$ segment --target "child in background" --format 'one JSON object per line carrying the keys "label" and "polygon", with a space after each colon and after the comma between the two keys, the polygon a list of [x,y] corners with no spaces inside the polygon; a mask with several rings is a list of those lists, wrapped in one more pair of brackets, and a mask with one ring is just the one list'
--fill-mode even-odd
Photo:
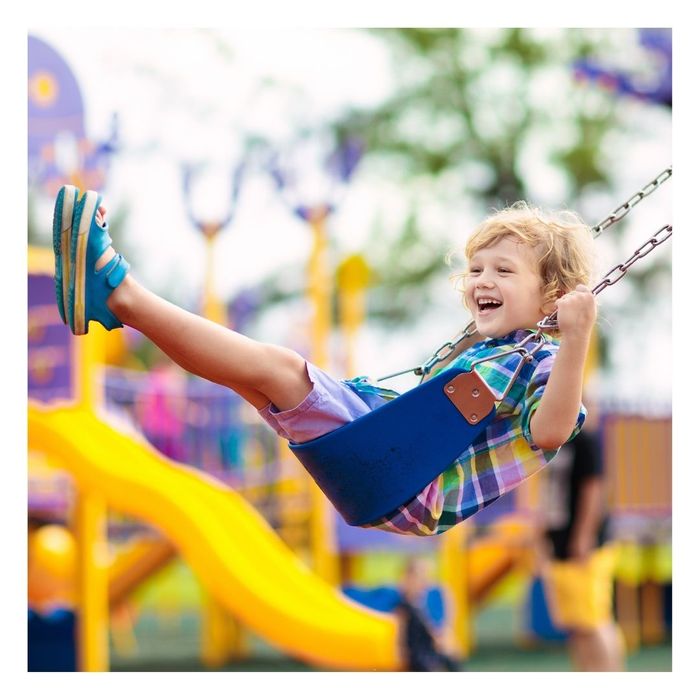
{"label": "child in background", "polygon": [[459,671],[459,665],[445,649],[444,635],[432,627],[425,614],[428,579],[426,562],[414,556],[408,561],[404,570],[400,586],[400,600],[394,611],[398,618],[401,653],[407,671],[426,672]]}
{"label": "child in background", "polygon": [[[580,428],[586,415],[581,402],[584,363],[596,312],[594,296],[586,285],[590,283],[592,233],[578,218],[566,212],[550,216],[521,203],[487,217],[470,238],[465,249],[467,269],[461,276],[463,299],[483,339],[467,349],[448,365],[469,368],[476,361],[509,350],[532,334],[543,317],[557,310],[558,329],[522,369],[488,429],[449,468],[401,507],[367,526],[404,534],[437,535],[478,511],[543,467]],[[363,378],[339,382],[291,349],[254,340],[182,309],[152,293],[129,274],[129,264],[111,247],[105,209],[98,194],[89,190],[79,198],[75,187],[65,186],[58,193],[54,213],[54,249],[56,260],[56,296],[60,314],[75,335],[87,334],[89,321],[97,321],[109,330],[127,325],[139,330],[185,370],[232,389],[256,408],[262,418],[287,440],[299,443],[321,436],[365,414],[397,395]],[[478,371],[495,395],[503,391],[513,375],[520,355],[512,354],[479,364]]]}

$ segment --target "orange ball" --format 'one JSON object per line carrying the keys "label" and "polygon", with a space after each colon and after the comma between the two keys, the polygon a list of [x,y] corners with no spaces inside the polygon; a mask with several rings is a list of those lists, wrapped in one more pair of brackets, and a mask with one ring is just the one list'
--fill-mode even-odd
{"label": "orange ball", "polygon": [[29,592],[29,601],[31,605],[71,605],[75,599],[76,553],[75,539],[67,528],[56,525],[47,525],[41,527],[29,536],[29,570],[28,574]]}

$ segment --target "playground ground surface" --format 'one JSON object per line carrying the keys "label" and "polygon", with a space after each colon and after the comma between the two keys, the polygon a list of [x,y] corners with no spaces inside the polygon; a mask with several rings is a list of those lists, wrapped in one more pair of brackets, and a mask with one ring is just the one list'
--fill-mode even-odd
{"label": "playground ground surface", "polygon": [[[564,646],[559,643],[525,644],[516,640],[523,638],[519,628],[519,614],[510,606],[492,606],[479,614],[475,621],[477,644],[474,654],[462,665],[465,672],[511,672],[564,672],[573,670]],[[135,636],[138,652],[134,655],[120,655],[112,648],[111,667],[113,671],[208,671],[199,658],[199,620],[194,616],[174,618],[166,622],[153,616],[143,615],[136,625]],[[292,659],[282,656],[254,638],[251,642],[252,658],[228,663],[216,671],[239,672],[311,672],[319,670]],[[671,639],[661,644],[641,647],[627,657],[627,670],[634,672],[671,672]]]}

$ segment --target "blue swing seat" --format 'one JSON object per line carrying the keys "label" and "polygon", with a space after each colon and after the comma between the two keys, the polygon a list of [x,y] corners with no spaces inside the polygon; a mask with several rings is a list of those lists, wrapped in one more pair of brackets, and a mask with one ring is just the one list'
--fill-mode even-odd
{"label": "blue swing seat", "polygon": [[349,525],[365,525],[380,519],[411,499],[448,467],[484,432],[495,416],[494,397],[476,372],[458,368],[451,368],[359,418],[321,437],[302,443],[290,443],[291,450]]}

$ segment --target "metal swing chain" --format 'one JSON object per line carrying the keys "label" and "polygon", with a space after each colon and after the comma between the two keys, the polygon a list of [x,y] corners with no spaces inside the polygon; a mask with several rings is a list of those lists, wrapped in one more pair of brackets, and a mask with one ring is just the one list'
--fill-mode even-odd
{"label": "metal swing chain", "polygon": [[[625,276],[630,267],[640,259],[646,256],[659,245],[672,236],[672,225],[665,225],[655,233],[627,259],[624,263],[618,264],[612,268],[604,275],[602,280],[594,287],[591,290],[594,295],[598,294],[606,288],[615,284]],[[557,328],[556,318],[557,312],[555,311],[537,324],[539,329],[553,328]]]}
{"label": "metal swing chain", "polygon": [[653,180],[636,193],[628,200],[617,208],[590,230],[594,233],[593,237],[596,238],[606,229],[626,216],[632,208],[652,193],[664,182],[672,176],[672,167],[669,167],[663,171]]}
{"label": "metal swing chain", "polygon": [[431,370],[435,364],[450,357],[453,353],[460,342],[466,338],[476,333],[476,325],[474,321],[470,321],[466,327],[457,336],[441,345],[425,363],[413,368],[404,370],[378,378],[376,381],[379,382],[404,374],[413,373],[421,377],[421,381]]}
{"label": "metal swing chain", "polygon": [[[591,291],[596,295],[606,288],[618,282],[635,262],[646,255],[672,235],[672,226],[666,225],[660,229],[648,240],[626,261],[613,267]],[[672,176],[672,166],[663,171],[655,178],[591,229],[595,240],[605,230],[625,217],[633,207],[651,194],[664,182]],[[439,347],[427,361],[416,367],[397,372],[378,378],[379,382],[411,372],[421,377],[421,383],[436,364],[450,357],[460,342],[476,333],[476,323],[472,320],[459,334]],[[509,351],[485,358],[491,359],[515,352],[520,352],[523,357],[508,387],[504,392],[502,398],[507,394],[523,363],[532,359],[532,354],[542,346],[540,342],[532,353],[524,349],[525,344],[536,339],[541,341],[542,330],[557,328],[556,311],[537,323],[539,331],[531,334]],[[663,231],[667,233],[659,238]],[[616,272],[616,277],[610,278]],[[480,360],[476,364],[485,360]]]}

